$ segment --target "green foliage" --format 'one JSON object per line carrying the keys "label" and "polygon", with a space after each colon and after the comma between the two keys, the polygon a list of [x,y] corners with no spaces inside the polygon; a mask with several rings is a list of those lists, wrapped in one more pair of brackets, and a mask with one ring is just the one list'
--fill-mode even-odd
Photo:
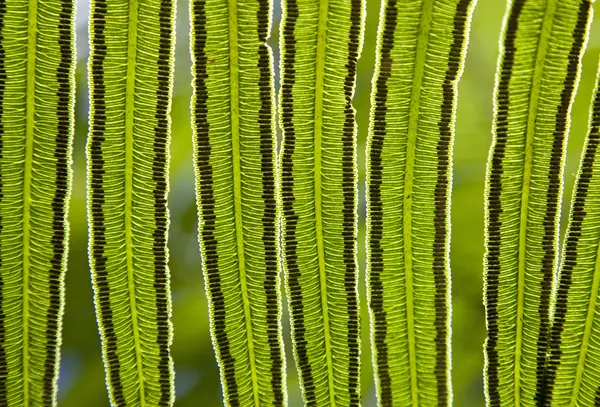
{"label": "green foliage", "polygon": [[0,405],[21,406],[55,405],[64,296],[64,275],[66,263],[68,227],[66,220],[71,181],[71,151],[73,128],[74,80],[74,63],[73,4],[72,0],[57,0],[42,2],[33,0],[28,3],[20,1],[0,1],[0,292]]}
{"label": "green foliage", "polygon": [[129,1],[125,0],[97,0],[92,2],[90,10],[90,34],[91,54],[89,62],[90,96],[90,130],[87,147],[88,167],[88,215],[90,231],[89,255],[94,285],[95,301],[111,403],[116,406],[170,406],[174,401],[173,368],[169,349],[172,337],[167,241],[168,213],[167,206],[170,123],[169,113],[171,101],[174,3],[170,0]]}
{"label": "green foliage", "polygon": [[[87,108],[83,62],[79,68],[77,120],[73,123],[74,28],[85,29],[74,17],[74,0],[0,0],[0,405],[107,406],[104,373],[112,406],[174,404],[170,286],[172,282],[178,406],[300,406],[341,406],[452,405],[483,405],[484,387],[489,405],[600,405],[598,291],[600,287],[597,164],[599,89],[594,92],[589,130],[573,195],[570,218],[556,280],[562,187],[569,189],[574,159],[563,174],[572,103],[579,78],[581,58],[590,67],[599,52],[592,29],[592,54],[582,58],[591,18],[592,0],[508,0],[494,98],[492,94],[498,32],[505,2],[478,2],[468,58],[466,52],[474,0],[282,0],[180,0],[178,17],[179,49],[174,50],[175,0],[93,0],[90,13],[88,180],[83,166]],[[577,150],[584,134],[583,103],[574,103],[571,151]],[[490,127],[494,127],[485,188],[486,252],[482,274],[485,161]],[[60,383],[56,392],[65,278],[68,286]],[[92,290],[86,268],[91,265],[102,348],[93,318]],[[589,100],[593,78],[584,68],[580,95]],[[290,319],[281,299],[280,272],[284,273]],[[450,303],[450,200],[452,210],[452,307]],[[67,234],[72,233],[69,272],[65,275]],[[71,232],[65,221],[72,177]],[[488,335],[482,381],[484,322],[487,315]],[[274,72],[270,45],[276,52],[275,65],[281,69],[281,87]],[[276,140],[277,121],[284,133],[278,150]],[[192,22],[190,42],[186,42],[188,11]],[[86,183],[89,231],[84,220]],[[479,278],[486,277],[483,307]],[[76,171],[70,171],[72,142]],[[275,107],[275,89],[279,90],[279,112]],[[203,267],[207,295],[201,292]],[[466,57],[465,74],[456,92]],[[451,383],[451,341],[454,363]],[[85,0],[77,8],[85,14]]]}
{"label": "green foliage", "polygon": [[587,38],[591,13],[591,1],[585,0],[551,1],[517,0],[509,4],[504,24],[502,50],[498,68],[495,96],[494,137],[489,158],[486,189],[486,215],[485,296],[488,336],[485,348],[486,359],[485,372],[486,396],[489,405],[541,405],[546,397],[546,357],[550,328],[550,305],[553,293],[557,253],[558,219],[562,195],[565,142],[569,127],[569,113],[579,78],[580,60]]}
{"label": "green foliage", "polygon": [[452,401],[450,370],[450,289],[449,250],[451,169],[457,83],[462,70],[473,3],[468,0],[406,2],[384,1],[379,24],[377,66],[373,84],[371,119],[367,158],[367,264],[369,303],[371,315],[371,338],[379,404],[383,406],[402,405],[450,405]]}
{"label": "green foliage", "polygon": [[598,146],[600,142],[600,76],[599,74],[592,101],[589,130],[585,143],[572,200],[569,222],[563,247],[554,311],[553,323],[550,335],[549,355],[544,385],[547,393],[544,405],[598,405],[600,384],[598,369],[600,357],[600,321],[596,318],[600,305],[598,300],[600,283],[600,259],[598,255],[600,239],[598,200],[600,190]]}
{"label": "green foliage", "polygon": [[364,8],[363,0],[285,0],[283,4],[283,18],[281,26],[281,68],[280,117],[283,136],[280,158],[284,272],[290,310],[294,354],[299,373],[304,400],[307,405],[332,406],[360,406],[360,333],[357,285],[356,216],[356,134],[355,111],[352,105],[356,76],[356,66],[363,42]]}
{"label": "green foliage", "polygon": [[210,311],[211,333],[220,368],[225,404],[229,406],[286,406],[283,345],[281,335],[281,307],[279,273],[279,241],[277,195],[275,183],[275,151],[273,74],[271,50],[267,44],[271,22],[271,4],[269,0],[194,0],[191,4],[191,47],[194,66],[192,109],[194,137],[194,161],[196,172],[196,191],[199,219],[199,237]]}

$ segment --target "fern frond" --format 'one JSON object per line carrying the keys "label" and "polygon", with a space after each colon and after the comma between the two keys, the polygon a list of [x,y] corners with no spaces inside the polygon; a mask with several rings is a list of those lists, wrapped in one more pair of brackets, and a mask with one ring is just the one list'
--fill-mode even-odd
{"label": "fern frond", "polygon": [[281,334],[281,302],[279,286],[279,234],[276,190],[273,75],[272,54],[267,42],[271,25],[272,3],[268,0],[193,0],[191,4],[191,47],[194,75],[192,109],[194,137],[194,161],[196,173],[196,190],[199,218],[199,238],[210,310],[211,334],[220,369],[225,405],[230,406],[285,406],[286,400],[283,346]]}
{"label": "fern frond", "polygon": [[72,0],[54,0],[42,1],[0,1],[0,406],[55,406],[64,300],[64,273],[66,268],[68,231],[67,215],[71,181],[71,160],[74,114],[74,4]]}
{"label": "fern frond", "polygon": [[282,84],[280,98],[283,138],[280,162],[283,215],[283,252],[286,287],[290,309],[295,360],[298,368],[305,404],[316,406],[358,406],[360,402],[360,379],[359,375],[360,341],[359,305],[357,292],[356,201],[357,170],[356,165],[356,133],[355,112],[352,104],[356,75],[356,67],[363,41],[365,6],[363,0],[284,0],[283,5],[283,19],[281,27],[281,72]]}
{"label": "fern frond", "polygon": [[168,212],[167,206],[171,92],[172,86],[174,21],[175,6],[173,0],[93,0],[90,6],[90,53],[89,68],[90,96],[90,129],[87,148],[88,168],[88,215],[90,231],[89,255],[94,286],[96,310],[102,341],[107,384],[111,403],[116,406],[169,406],[173,404],[173,368],[169,348],[172,341],[171,310],[167,248]]}
{"label": "fern frond", "polygon": [[469,28],[474,2],[467,0],[442,0],[404,1],[384,0],[382,4],[378,36],[376,72],[373,81],[372,106],[367,158],[367,272],[373,358],[379,404],[383,406],[402,405],[450,405],[452,400],[450,369],[450,277],[449,262],[451,167],[457,83],[462,72]]}
{"label": "fern frond", "polygon": [[496,80],[493,140],[488,162],[485,198],[486,208],[485,300],[488,335],[485,347],[485,386],[488,406],[527,406],[542,402],[545,390],[543,384],[549,333],[549,313],[557,253],[558,219],[562,194],[562,175],[571,104],[579,78],[581,55],[586,43],[591,15],[591,0],[515,0],[509,2],[504,22],[503,41]]}
{"label": "fern frond", "polygon": [[543,405],[593,406],[600,383],[600,304],[599,298],[600,276],[600,226],[600,150],[600,76],[599,74],[592,102],[589,131],[585,144],[574,189],[569,222],[565,238],[561,261],[557,294],[552,327],[550,337],[549,354],[543,385],[546,397]]}

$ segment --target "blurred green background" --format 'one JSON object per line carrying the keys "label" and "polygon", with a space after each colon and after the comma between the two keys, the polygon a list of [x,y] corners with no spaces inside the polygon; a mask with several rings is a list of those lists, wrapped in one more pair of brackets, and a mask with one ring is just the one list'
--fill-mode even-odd
{"label": "blurred green background", "polygon": [[[454,405],[459,406],[484,406],[482,371],[485,319],[482,301],[483,215],[483,194],[486,159],[491,140],[492,99],[500,30],[506,3],[501,0],[480,0],[474,11],[465,69],[460,84],[454,155],[454,177],[452,203],[452,245],[451,251],[453,303],[452,326]],[[222,407],[221,386],[209,334],[208,312],[198,246],[192,158],[192,136],[189,117],[191,90],[189,39],[188,0],[178,0],[175,83],[172,111],[172,137],[169,205],[171,216],[169,244],[173,307],[174,341],[172,349],[176,372],[176,406]],[[95,318],[87,250],[85,150],[88,113],[86,64],[88,53],[88,0],[78,0],[77,21],[77,41],[78,53],[76,123],[73,189],[69,215],[71,234],[68,271],[66,275],[66,303],[63,327],[62,359],[59,383],[59,406],[97,407],[109,405],[105,386],[100,344]],[[376,406],[368,332],[368,316],[364,286],[365,257],[364,252],[365,214],[364,191],[365,165],[365,141],[367,136],[371,82],[374,67],[376,35],[380,4],[379,0],[367,0],[366,39],[359,65],[355,104],[359,129],[358,151],[360,180],[359,201],[360,230],[359,245],[363,340],[362,369],[363,406]],[[573,109],[571,131],[569,136],[562,223],[563,233],[574,179],[587,127],[588,111],[600,50],[600,21],[592,24],[591,35],[583,61],[583,74]],[[287,313],[283,321],[287,361],[287,382],[290,407],[302,406],[296,370],[292,355]],[[280,14],[280,4],[275,4],[273,27],[271,42],[277,58]]]}

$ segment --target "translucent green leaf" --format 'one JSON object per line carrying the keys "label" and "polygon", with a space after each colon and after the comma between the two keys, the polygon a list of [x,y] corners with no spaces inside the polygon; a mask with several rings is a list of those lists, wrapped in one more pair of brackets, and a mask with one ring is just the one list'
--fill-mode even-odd
{"label": "translucent green leaf", "polygon": [[88,217],[90,229],[89,253],[95,294],[96,311],[102,339],[103,355],[111,403],[116,406],[171,406],[174,398],[172,362],[169,349],[172,340],[171,313],[167,244],[167,233],[169,220],[167,206],[171,92],[172,87],[174,0],[93,0],[90,6],[90,43],[91,51],[89,64],[90,100],[90,129],[87,148],[88,166]]}
{"label": "translucent green leaf", "polygon": [[280,154],[281,190],[283,213],[283,256],[295,358],[298,369],[305,403],[310,406],[358,406],[360,402],[360,330],[357,288],[356,227],[356,187],[357,181],[355,112],[352,104],[356,75],[356,65],[363,43],[364,2],[360,0],[284,0],[281,29],[281,64],[280,120],[283,131],[283,140]]}
{"label": "translucent green leaf", "polygon": [[372,105],[367,157],[367,271],[369,306],[371,317],[371,339],[379,405],[450,405],[452,401],[450,369],[450,271],[449,266],[451,170],[457,84],[462,72],[470,21],[474,2],[467,0],[439,0],[405,1],[383,0],[379,24],[376,72],[373,81]]}
{"label": "translucent green leaf", "polygon": [[56,386],[59,362],[60,334],[64,302],[64,273],[66,268],[68,227],[66,219],[70,194],[74,91],[74,5],[72,0],[36,1],[0,1],[0,406],[56,406]]}
{"label": "translucent green leaf", "polygon": [[564,241],[549,349],[550,353],[545,374],[545,405],[591,406],[599,393],[600,379],[600,303],[598,299],[600,283],[600,259],[598,255],[600,239],[600,172],[598,148],[600,144],[600,76],[598,76],[591,109],[589,132],[586,139],[574,190],[567,233]]}
{"label": "translucent green leaf", "polygon": [[563,167],[571,104],[579,80],[580,60],[587,38],[592,3],[588,0],[517,0],[509,2],[504,22],[501,51],[496,80],[493,141],[489,156],[485,197],[486,209],[485,299],[488,335],[485,347],[485,387],[488,406],[522,406],[539,405],[543,402],[545,390],[543,385],[550,324],[550,307],[556,263],[558,228],[563,184]]}
{"label": "translucent green leaf", "polygon": [[268,0],[194,0],[191,4],[191,47],[194,73],[192,109],[194,137],[194,161],[196,172],[196,190],[199,218],[199,236],[207,293],[209,301],[212,339],[219,364],[225,404],[229,406],[282,406],[286,404],[283,345],[281,335],[281,305],[279,271],[279,234],[275,163],[274,107],[272,53],[267,43],[271,24],[272,3]]}

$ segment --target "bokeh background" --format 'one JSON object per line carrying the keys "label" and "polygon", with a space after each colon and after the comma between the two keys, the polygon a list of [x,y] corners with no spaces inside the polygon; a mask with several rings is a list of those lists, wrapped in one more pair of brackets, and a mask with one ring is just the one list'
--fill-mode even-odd
{"label": "bokeh background", "polygon": [[[454,155],[454,179],[452,197],[452,244],[451,253],[453,302],[452,327],[454,405],[459,406],[483,406],[483,345],[485,337],[485,318],[482,300],[483,218],[483,195],[486,160],[491,140],[492,99],[500,30],[506,2],[502,0],[479,0],[474,12],[465,69],[460,84]],[[197,227],[192,160],[192,134],[190,124],[191,73],[190,73],[188,0],[179,0],[177,10],[175,83],[172,112],[172,136],[169,204],[171,216],[171,225],[169,241],[174,333],[172,351],[176,372],[176,406],[218,407],[223,405],[217,365],[210,340],[207,302],[197,240]],[[74,175],[69,217],[71,234],[68,271],[66,275],[66,303],[63,327],[63,342],[59,386],[59,405],[66,407],[101,407],[109,405],[104,379],[100,342],[95,318],[87,248],[85,148],[87,135],[88,93],[86,68],[88,53],[88,0],[77,0],[77,45],[78,51],[77,80],[76,129],[74,144]],[[380,4],[379,0],[367,0],[367,13],[365,45],[359,62],[355,104],[359,129],[358,146],[360,183],[359,196],[359,253],[363,336],[362,369],[363,407],[376,406],[368,332],[368,316],[364,286],[365,258],[364,242],[365,230],[364,182],[365,178],[365,142],[367,134],[371,85],[375,58],[375,46]],[[583,62],[583,72],[572,114],[572,124],[569,138],[561,228],[564,232],[572,188],[587,127],[588,114],[600,50],[600,21],[595,20]],[[284,316],[284,333],[287,361],[287,383],[290,407],[302,406],[296,370],[292,355],[289,323],[286,312]],[[271,43],[277,59],[281,5],[275,4]]]}

